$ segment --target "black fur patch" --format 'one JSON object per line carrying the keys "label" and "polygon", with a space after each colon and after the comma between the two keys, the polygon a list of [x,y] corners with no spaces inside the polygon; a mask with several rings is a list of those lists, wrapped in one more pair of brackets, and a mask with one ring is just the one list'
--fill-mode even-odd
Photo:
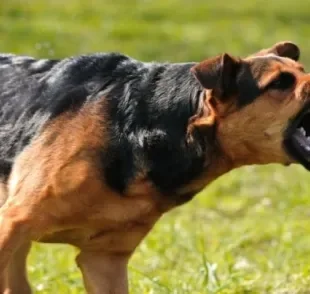
{"label": "black fur patch", "polygon": [[189,70],[195,63],[173,64],[143,63],[116,53],[74,57],[61,60],[38,60],[28,57],[9,55],[0,55],[0,141],[0,168],[2,173],[7,175],[15,158],[40,131],[47,121],[70,109],[78,111],[83,104],[104,97],[108,106],[110,142],[102,152],[102,164],[106,181],[117,191],[123,192],[130,181],[141,169],[146,169],[149,176],[161,191],[169,193],[179,186],[188,182],[202,170],[206,146],[203,141],[197,140],[197,146],[188,146],[186,142],[186,130],[189,118],[196,112],[202,89]]}
{"label": "black fur patch", "polygon": [[[192,180],[202,171],[207,146],[203,141],[195,140],[195,146],[187,144],[186,133],[189,118],[197,112],[198,101],[202,88],[190,72],[193,63],[183,64],[149,64],[135,63],[130,66],[131,75],[123,76],[124,69],[120,67],[115,71],[115,87],[112,87],[106,97],[109,105],[108,112],[111,125],[110,130],[111,145],[109,150],[103,150],[103,162],[106,178],[112,187],[122,193],[128,184],[134,177],[136,173],[142,170],[146,170],[149,177],[162,193],[173,194],[176,189]],[[118,75],[117,70],[121,70]]]}

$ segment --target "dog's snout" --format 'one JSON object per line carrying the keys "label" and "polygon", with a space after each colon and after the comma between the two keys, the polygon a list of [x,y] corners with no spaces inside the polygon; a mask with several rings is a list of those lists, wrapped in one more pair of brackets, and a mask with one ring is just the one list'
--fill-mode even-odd
{"label": "dog's snout", "polygon": [[297,98],[301,100],[309,100],[310,102],[310,73],[305,80],[304,78],[299,84],[299,85],[296,90]]}

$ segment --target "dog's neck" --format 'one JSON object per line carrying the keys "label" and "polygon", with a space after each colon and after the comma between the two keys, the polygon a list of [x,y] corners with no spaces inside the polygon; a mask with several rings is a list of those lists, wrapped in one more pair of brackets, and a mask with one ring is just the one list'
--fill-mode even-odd
{"label": "dog's neck", "polygon": [[194,196],[205,188],[214,181],[223,175],[227,173],[235,168],[234,164],[225,154],[221,153],[215,153],[212,157],[205,169],[201,174],[201,175],[179,190],[177,194],[182,196],[187,195],[190,199],[184,201],[185,203],[189,200]]}

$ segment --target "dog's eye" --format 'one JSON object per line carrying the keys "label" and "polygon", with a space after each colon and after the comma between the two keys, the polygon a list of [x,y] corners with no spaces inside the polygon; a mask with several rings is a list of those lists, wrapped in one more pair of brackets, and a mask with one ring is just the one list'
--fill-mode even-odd
{"label": "dog's eye", "polygon": [[295,81],[295,76],[290,73],[284,72],[282,72],[277,78],[270,83],[269,84],[267,87],[269,89],[285,90],[288,89],[294,85]]}

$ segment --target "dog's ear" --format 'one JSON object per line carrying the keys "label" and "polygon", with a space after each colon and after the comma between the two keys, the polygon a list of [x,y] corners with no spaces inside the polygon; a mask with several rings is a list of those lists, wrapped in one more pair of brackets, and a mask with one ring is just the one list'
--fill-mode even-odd
{"label": "dog's ear", "polygon": [[214,90],[215,97],[222,99],[231,95],[235,92],[236,88],[236,75],[240,65],[240,61],[225,53],[221,55],[213,58],[211,58],[206,60],[198,64],[191,68],[191,71],[197,79],[202,86],[206,89]]}
{"label": "dog's ear", "polygon": [[282,57],[286,57],[296,61],[298,61],[300,57],[300,50],[298,46],[295,43],[287,41],[283,41],[277,43],[271,47],[267,49],[264,49],[252,55],[253,56],[262,56],[264,55],[273,53],[274,54]]}
{"label": "dog's ear", "polygon": [[237,92],[236,76],[242,61],[237,59],[225,53],[224,54],[202,61],[191,68],[191,71],[198,81],[205,89],[212,90],[212,94],[210,93],[204,92],[204,97],[198,109],[198,111],[190,120],[188,126],[188,131],[189,139],[193,137],[196,129],[206,132],[208,131],[212,131],[215,121],[216,114],[214,106],[211,101],[211,97],[218,101],[223,102]]}

